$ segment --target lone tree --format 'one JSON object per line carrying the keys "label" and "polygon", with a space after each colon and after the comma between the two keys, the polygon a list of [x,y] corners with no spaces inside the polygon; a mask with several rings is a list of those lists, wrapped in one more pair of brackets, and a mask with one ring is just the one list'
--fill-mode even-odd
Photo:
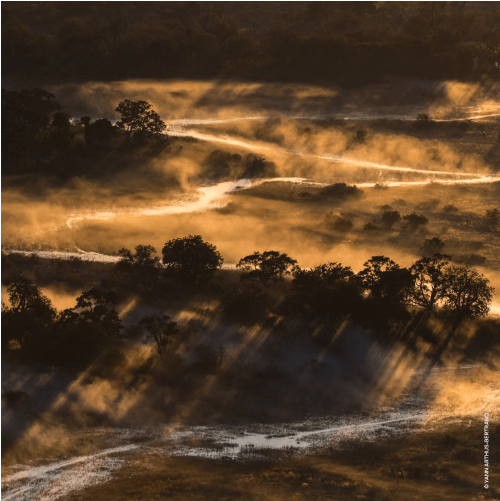
{"label": "lone tree", "polygon": [[444,297],[446,292],[448,281],[446,267],[451,256],[436,254],[431,257],[423,257],[412,265],[410,269],[415,281],[412,296],[412,303],[427,310],[432,310]]}
{"label": "lone tree", "polygon": [[215,246],[207,242],[204,242],[201,235],[189,235],[182,238],[173,239],[167,242],[162,249],[163,259],[163,264],[176,276],[192,284],[197,284],[211,279],[215,271],[220,268],[223,263],[223,258]]}
{"label": "lone tree", "polygon": [[144,328],[147,334],[146,341],[151,343],[154,342],[157,346],[157,351],[161,358],[163,358],[168,346],[172,341],[172,336],[178,334],[179,330],[176,322],[171,321],[169,316],[165,315],[159,316],[150,315],[145,317],[140,321],[140,325]]}
{"label": "lone tree", "polygon": [[458,319],[483,317],[488,314],[491,301],[493,296],[494,288],[488,286],[489,280],[475,270],[466,266],[450,266],[446,271],[445,277],[446,283],[446,290],[444,294],[445,302],[446,306],[456,315]]}
{"label": "lone tree", "polygon": [[421,248],[422,256],[432,256],[436,254],[440,254],[445,246],[445,242],[444,242],[438,237],[433,237],[425,240]]}
{"label": "lone tree", "polygon": [[485,215],[486,223],[491,226],[496,227],[500,222],[500,213],[499,209],[495,208],[494,209],[488,210],[486,211]]}
{"label": "lone tree", "polygon": [[157,113],[151,109],[153,106],[145,101],[136,101],[125,100],[120,102],[115,111],[121,113],[121,120],[116,125],[119,129],[125,131],[128,139],[132,138],[141,140],[148,137],[153,137],[159,135],[166,129],[166,125]]}
{"label": "lone tree", "polygon": [[276,251],[266,251],[261,254],[257,251],[241,259],[237,265],[237,268],[247,271],[247,273],[242,274],[241,279],[252,279],[257,280],[264,284],[270,281],[275,282],[279,282],[284,280],[284,276],[291,274],[290,268],[296,265],[297,261],[289,257],[287,254]]}
{"label": "lone tree", "polygon": [[385,211],[382,215],[382,220],[385,226],[389,229],[396,223],[400,221],[401,217],[399,211],[392,211],[388,210],[390,211]]}
{"label": "lone tree", "polygon": [[422,226],[424,226],[428,224],[428,220],[425,216],[416,214],[414,211],[413,213],[403,216],[403,219],[406,221],[408,228],[415,230]]}

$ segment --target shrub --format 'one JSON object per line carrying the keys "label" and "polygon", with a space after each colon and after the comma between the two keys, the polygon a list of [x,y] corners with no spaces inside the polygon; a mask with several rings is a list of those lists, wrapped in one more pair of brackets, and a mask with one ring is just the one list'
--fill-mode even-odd
{"label": "shrub", "polygon": [[408,227],[411,229],[416,229],[422,226],[423,226],[427,225],[429,221],[428,220],[425,216],[416,214],[414,211],[413,213],[403,216],[403,218],[406,222]]}
{"label": "shrub", "polygon": [[445,247],[445,243],[438,237],[433,237],[425,240],[421,248],[422,256],[432,256],[441,253],[444,247]]}
{"label": "shrub", "polygon": [[380,230],[380,227],[377,221],[375,220],[373,220],[373,221],[365,223],[363,227],[363,230],[366,231],[376,231]]}
{"label": "shrub", "polygon": [[358,189],[355,185],[350,186],[345,183],[334,183],[336,184],[329,185],[321,189],[319,195],[329,197],[343,198],[360,196],[362,194],[362,190]]}

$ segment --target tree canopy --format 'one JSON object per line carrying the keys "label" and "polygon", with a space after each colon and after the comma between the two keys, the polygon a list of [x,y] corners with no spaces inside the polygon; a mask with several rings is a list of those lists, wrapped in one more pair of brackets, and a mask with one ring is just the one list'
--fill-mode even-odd
{"label": "tree canopy", "polygon": [[135,102],[127,99],[117,105],[116,111],[121,114],[121,118],[116,125],[119,129],[125,131],[129,138],[140,139],[147,137],[153,137],[160,134],[166,129],[166,125],[157,113],[151,109],[153,106],[145,101],[139,101]]}
{"label": "tree canopy", "polygon": [[297,262],[286,254],[275,251],[266,251],[262,253],[257,251],[241,259],[236,266],[246,272],[242,275],[242,279],[254,279],[264,283],[269,281],[276,282],[283,281],[285,276],[291,274],[291,269]]}
{"label": "tree canopy", "polygon": [[223,258],[215,246],[207,242],[204,242],[201,235],[189,235],[185,237],[173,239],[167,242],[162,249],[163,263],[167,269],[171,271],[174,275],[182,278],[193,284],[198,284],[211,279],[215,271],[221,267],[223,263]]}

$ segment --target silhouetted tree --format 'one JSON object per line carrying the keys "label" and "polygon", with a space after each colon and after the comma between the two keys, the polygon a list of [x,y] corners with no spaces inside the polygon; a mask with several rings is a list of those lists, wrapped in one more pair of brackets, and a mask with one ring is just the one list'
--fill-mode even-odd
{"label": "silhouetted tree", "polygon": [[483,317],[488,314],[490,305],[494,291],[493,287],[488,286],[489,280],[475,270],[466,266],[451,266],[447,268],[445,276],[446,286],[446,290],[444,296],[446,306],[456,315],[458,319]]}
{"label": "silhouetted tree", "polygon": [[139,101],[135,102],[127,99],[119,103],[116,109],[121,115],[121,120],[117,122],[116,126],[121,130],[125,131],[129,139],[132,138],[141,140],[147,137],[153,137],[162,133],[166,128],[165,124],[157,113],[151,109],[153,106],[145,101]]}
{"label": "silhouetted tree", "polygon": [[123,272],[129,276],[129,284],[133,286],[136,285],[142,288],[149,293],[153,290],[159,277],[161,267],[160,258],[155,256],[156,250],[153,246],[147,245],[137,245],[134,254],[128,249],[123,248],[118,251],[121,258],[116,266],[117,270]]}
{"label": "silhouetted tree", "polygon": [[34,146],[37,135],[48,128],[51,122],[53,114],[61,109],[60,105],[56,102],[54,95],[42,89],[14,91],[8,91],[2,88],[2,137],[3,143],[2,152],[10,158],[26,154]]}
{"label": "silhouetted tree", "polygon": [[380,230],[380,227],[377,220],[374,219],[374,220],[368,222],[363,225],[363,230],[366,231],[376,231]]}
{"label": "silhouetted tree", "polygon": [[332,229],[339,232],[348,232],[353,229],[354,223],[349,218],[342,216],[331,214],[327,214],[325,217],[327,225]]}
{"label": "silhouetted tree", "polygon": [[140,326],[144,328],[147,334],[146,342],[152,342],[156,343],[157,351],[161,358],[163,358],[168,346],[172,341],[172,337],[179,333],[179,330],[176,322],[171,321],[169,316],[165,315],[159,316],[150,315],[143,318],[140,322]]}
{"label": "silhouetted tree", "polygon": [[349,197],[356,197],[360,196],[363,192],[358,188],[354,185],[350,186],[345,183],[334,183],[336,184],[329,185],[321,189],[319,193],[321,196],[338,198],[339,199],[343,199]]}
{"label": "silhouetted tree", "polygon": [[485,218],[487,223],[488,224],[495,227],[500,223],[500,210],[496,208],[489,210],[487,210],[485,214]]}
{"label": "silhouetted tree", "polygon": [[431,256],[435,254],[440,254],[445,246],[445,243],[438,237],[433,237],[425,240],[422,246],[421,251],[423,256]]}
{"label": "silhouetted tree", "polygon": [[291,286],[290,307],[295,312],[316,315],[331,320],[345,317],[358,309],[362,300],[361,290],[355,276],[350,267],[345,267],[338,263],[328,263],[309,270],[305,270],[295,267]]}
{"label": "silhouetted tree", "polygon": [[175,276],[192,284],[199,284],[212,278],[215,271],[221,267],[223,263],[223,258],[215,246],[209,243],[204,242],[201,235],[188,235],[188,236],[171,240],[166,243],[162,250],[163,258],[163,263]]}
{"label": "silhouetted tree", "polygon": [[39,344],[44,342],[44,338],[51,327],[56,315],[56,311],[48,297],[44,295],[34,283],[24,277],[18,276],[7,282],[7,291],[10,303],[10,307],[2,304],[2,343],[4,347],[13,341],[18,342],[18,347],[24,350],[34,350]]}
{"label": "silhouetted tree", "polygon": [[448,284],[447,267],[450,256],[437,254],[431,257],[423,257],[412,265],[410,269],[413,275],[415,281],[412,296],[412,302],[416,305],[429,310],[433,309],[444,298]]}
{"label": "silhouetted tree", "polygon": [[241,275],[241,279],[255,279],[265,284],[270,281],[275,282],[279,282],[283,281],[285,276],[291,273],[290,269],[298,262],[291,258],[286,254],[275,251],[266,251],[261,254],[257,251],[241,259],[236,266],[246,272]]}
{"label": "silhouetted tree", "polygon": [[87,146],[98,146],[107,144],[116,134],[117,128],[111,124],[111,122],[106,118],[99,119],[93,122],[92,123],[90,117],[86,116],[79,120],[84,124],[85,130],[85,141]]}
{"label": "silhouetted tree", "polygon": [[117,297],[115,293],[110,291],[104,291],[94,288],[84,292],[76,299],[76,305],[72,310],[78,313],[80,321],[91,324],[93,326],[101,328],[106,336],[113,338],[120,338],[123,327],[116,311],[108,308],[108,304],[117,304]]}
{"label": "silhouetted tree", "polygon": [[368,293],[371,298],[378,302],[382,302],[387,308],[391,305],[395,308],[403,311],[403,306],[408,304],[413,286],[413,278],[409,269],[402,268],[389,258],[384,256],[374,256],[364,264],[364,269],[358,273],[358,279],[361,280],[361,284]]}
{"label": "silhouetted tree", "polygon": [[384,212],[382,215],[382,220],[384,224],[387,228],[392,228],[392,226],[396,223],[400,221],[401,217],[399,211],[393,211],[389,210]]}
{"label": "silhouetted tree", "polygon": [[413,213],[403,216],[403,218],[406,222],[408,227],[413,230],[417,229],[422,226],[424,226],[428,224],[428,220],[425,216],[416,214],[414,211]]}

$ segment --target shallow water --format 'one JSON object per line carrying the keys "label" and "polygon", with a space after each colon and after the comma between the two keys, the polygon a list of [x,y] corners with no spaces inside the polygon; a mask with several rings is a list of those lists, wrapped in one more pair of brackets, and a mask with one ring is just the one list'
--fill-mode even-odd
{"label": "shallow water", "polygon": [[[368,414],[355,413],[335,416],[311,417],[302,421],[272,424],[200,426],[186,426],[176,427],[159,425],[154,428],[117,428],[113,429],[91,428],[73,432],[73,440],[99,440],[102,446],[92,453],[74,457],[51,460],[33,457],[27,464],[4,467],[2,479],[2,498],[11,501],[52,500],[110,480],[115,470],[139,461],[144,457],[187,456],[218,460],[234,460],[238,461],[271,459],[278,460],[298,454],[308,454],[331,449],[351,448],[357,444],[391,439],[410,434],[442,429],[451,423],[459,423],[470,427],[472,416],[456,414],[450,408],[436,407],[433,403],[433,395],[441,388],[454,383],[457,374],[481,371],[481,367],[469,366],[435,368],[427,373],[423,383],[421,378],[423,371],[414,371],[415,379],[407,393],[398,398],[387,401],[378,411]],[[499,403],[497,398],[488,402],[489,412],[494,412]],[[473,409],[474,419],[482,419],[479,410]]]}

